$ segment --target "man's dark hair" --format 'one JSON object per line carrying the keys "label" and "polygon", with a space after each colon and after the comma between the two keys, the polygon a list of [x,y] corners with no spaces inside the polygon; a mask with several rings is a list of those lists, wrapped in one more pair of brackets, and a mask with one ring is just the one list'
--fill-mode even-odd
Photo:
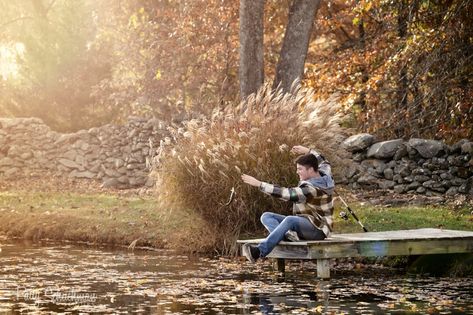
{"label": "man's dark hair", "polygon": [[297,164],[302,165],[308,168],[309,167],[313,167],[314,171],[317,171],[318,169],[318,161],[316,157],[312,154],[306,154],[298,157],[295,161]]}

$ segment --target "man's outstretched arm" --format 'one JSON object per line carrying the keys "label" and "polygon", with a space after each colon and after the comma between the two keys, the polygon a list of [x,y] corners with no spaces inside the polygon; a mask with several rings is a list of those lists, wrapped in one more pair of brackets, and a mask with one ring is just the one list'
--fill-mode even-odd
{"label": "man's outstretched arm", "polygon": [[260,181],[257,179],[249,175],[243,174],[241,177],[242,179],[245,183],[255,187],[260,187],[262,183],[262,181]]}
{"label": "man's outstretched arm", "polygon": [[[297,187],[291,188],[281,187],[269,183],[263,182],[249,175],[243,174],[241,178],[246,183],[252,186],[257,187],[263,192],[277,198],[288,201],[297,202],[305,202],[308,196],[312,195],[315,196],[319,194],[318,190],[312,187],[308,186]],[[322,194],[322,192],[319,193]]]}

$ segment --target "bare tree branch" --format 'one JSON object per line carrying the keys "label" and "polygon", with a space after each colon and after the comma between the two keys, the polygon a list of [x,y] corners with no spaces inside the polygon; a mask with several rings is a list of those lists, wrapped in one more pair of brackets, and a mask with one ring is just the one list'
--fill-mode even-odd
{"label": "bare tree branch", "polygon": [[7,22],[0,25],[0,30],[5,27],[9,25],[10,24],[14,23],[21,20],[32,19],[34,18],[30,16],[21,16],[23,17],[19,17],[11,20]]}

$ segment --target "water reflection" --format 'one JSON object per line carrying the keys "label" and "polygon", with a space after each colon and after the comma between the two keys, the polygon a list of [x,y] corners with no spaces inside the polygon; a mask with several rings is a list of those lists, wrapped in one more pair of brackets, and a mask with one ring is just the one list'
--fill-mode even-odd
{"label": "water reflection", "polygon": [[271,292],[264,294],[243,294],[243,301],[249,305],[258,305],[260,312],[264,314],[271,314],[280,313],[287,309],[296,309],[302,311],[304,310],[321,313],[325,310],[329,309],[329,281],[321,281],[317,283],[317,291],[294,292],[296,294],[291,294],[271,296]]}
{"label": "water reflection", "polygon": [[168,251],[137,251],[133,253],[120,249],[51,244],[3,243],[0,255],[0,314],[15,314],[24,312],[51,313],[92,313],[193,314],[266,314],[289,313],[309,314],[324,313],[360,313],[373,314],[410,311],[424,313],[473,313],[473,278],[405,278],[385,270],[370,269],[364,272],[348,272],[340,268],[333,269],[334,278],[328,281],[316,280],[316,265],[311,262],[296,262],[288,264],[286,279],[275,273],[268,261],[254,265],[235,259],[221,259],[176,255]]}

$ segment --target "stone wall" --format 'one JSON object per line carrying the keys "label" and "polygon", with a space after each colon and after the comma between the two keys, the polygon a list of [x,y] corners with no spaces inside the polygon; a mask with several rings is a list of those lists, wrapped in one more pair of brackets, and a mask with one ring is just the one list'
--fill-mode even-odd
{"label": "stone wall", "polygon": [[391,189],[398,193],[413,193],[429,195],[440,195],[473,194],[473,142],[466,140],[462,140],[451,146],[439,141],[413,138],[407,141],[400,139],[378,142],[371,134],[358,134],[345,139],[343,145],[351,154],[352,163],[348,170],[345,178],[350,188],[383,189]]}
{"label": "stone wall", "polygon": [[[156,119],[147,120],[133,117],[124,126],[108,125],[68,134],[64,134],[53,131],[38,118],[0,118],[0,179],[16,178],[36,172],[49,171],[55,175],[98,180],[102,182],[104,187],[128,188],[154,185],[153,179],[149,177],[151,163],[161,140],[170,135],[164,123]],[[437,140],[412,139],[405,141],[400,139],[378,142],[373,135],[360,134],[349,137],[342,145],[351,153],[351,164],[345,175],[344,182],[354,189],[391,189],[398,193],[408,192],[429,195],[438,195],[473,194],[473,143],[465,139],[451,146]]]}
{"label": "stone wall", "polygon": [[101,180],[105,187],[113,187],[122,188],[137,187],[145,185],[152,186],[154,181],[148,177],[151,161],[161,140],[167,133],[165,125],[156,119],[146,120],[135,118],[130,119],[125,126],[106,125],[99,128],[93,128],[68,134],[63,134],[53,131],[38,118],[16,118],[12,119],[0,118],[0,179],[7,179],[46,170],[56,175],[61,175],[73,178],[83,178]]}

